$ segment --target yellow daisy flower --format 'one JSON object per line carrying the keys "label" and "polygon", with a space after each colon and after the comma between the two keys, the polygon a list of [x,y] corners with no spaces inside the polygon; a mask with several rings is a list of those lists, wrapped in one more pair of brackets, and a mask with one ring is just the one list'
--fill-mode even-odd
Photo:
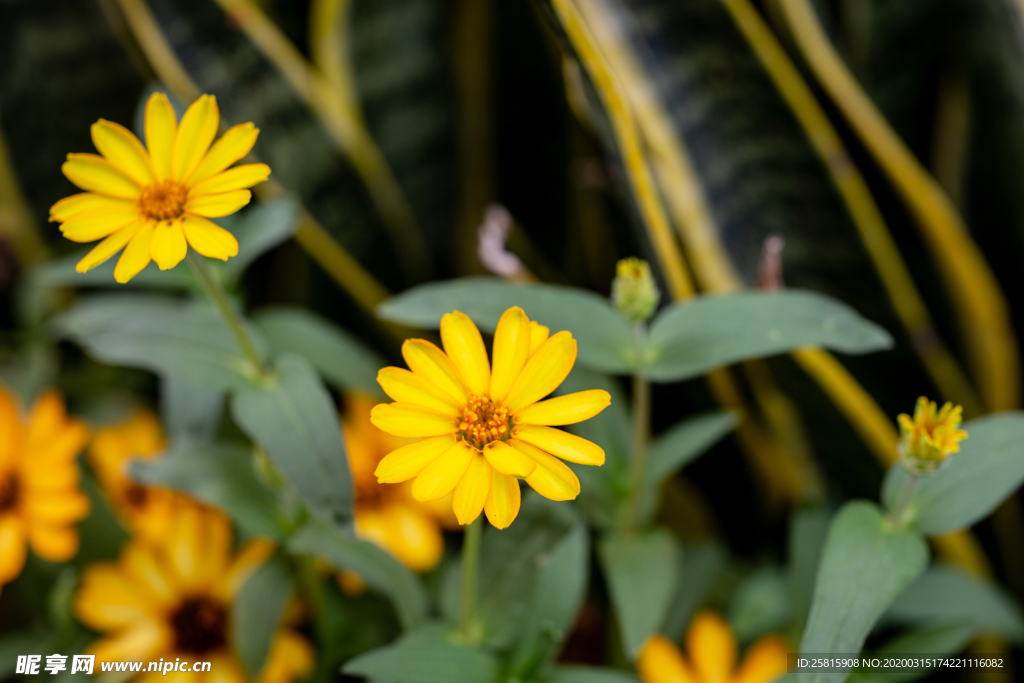
{"label": "yellow daisy flower", "polygon": [[96,434],[88,450],[88,460],[108,500],[126,528],[145,538],[154,540],[164,538],[172,523],[177,494],[169,490],[143,486],[129,478],[127,468],[132,459],[153,460],[162,454],[166,446],[166,441],[158,418],[149,410],[139,409],[123,424],[103,427]]}
{"label": "yellow daisy flower", "polygon": [[28,545],[41,558],[54,562],[68,561],[77,551],[80,539],[74,524],[88,515],[89,499],[78,489],[79,475],[75,460],[88,439],[88,430],[82,422],[66,415],[63,401],[55,391],[46,392],[38,399],[27,420],[23,420],[16,399],[0,384],[0,586],[13,580],[22,571]]}
{"label": "yellow daisy flower", "polygon": [[415,478],[410,492],[419,501],[437,500],[453,492],[453,510],[462,525],[472,523],[483,510],[493,526],[505,529],[517,516],[520,503],[519,477],[539,493],[552,500],[573,500],[580,491],[579,479],[560,459],[587,465],[603,465],[605,452],[594,443],[552,427],[588,420],[610,404],[610,395],[602,390],[590,390],[541,401],[567,377],[576,359],[576,342],[566,330],[549,337],[549,329],[530,321],[521,308],[512,307],[503,314],[495,331],[492,369],[480,332],[468,316],[456,311],[441,318],[441,335],[444,351],[424,339],[409,339],[401,349],[410,370],[389,366],[378,373],[378,382],[395,403],[376,405],[371,414],[373,424],[391,435],[422,439],[389,453],[374,471],[380,483],[399,483]]}
{"label": "yellow daisy flower", "polygon": [[898,418],[901,434],[899,448],[902,458],[915,469],[933,469],[950,455],[959,452],[959,442],[968,437],[967,432],[960,429],[962,418],[962,407],[946,402],[941,409],[937,409],[937,404],[924,397],[918,397],[913,418],[906,414],[900,414]]}
{"label": "yellow daisy flower", "polygon": [[[230,522],[216,511],[179,499],[173,525],[160,543],[133,541],[123,550],[118,561],[87,566],[73,604],[77,619],[103,636],[86,649],[99,660],[168,661],[211,662],[210,672],[175,672],[167,679],[161,673],[143,672],[137,680],[159,681],[241,683],[250,680],[231,648],[230,605],[250,575],[273,554],[273,545],[263,540],[250,541],[233,554]],[[286,623],[274,637],[263,669],[256,680],[260,683],[288,683],[306,677],[312,670],[315,658],[310,644]]]}
{"label": "yellow daisy flower", "polygon": [[445,505],[440,501],[424,503],[414,499],[411,492],[411,483],[397,486],[385,486],[377,482],[374,471],[386,454],[407,444],[411,440],[394,437],[377,430],[369,420],[374,401],[367,397],[350,395],[346,397],[346,414],[341,417],[349,462],[353,477],[356,499],[354,510],[356,536],[373,542],[389,551],[400,561],[414,571],[423,572],[434,568],[441,559],[444,551],[443,528],[458,525],[453,515],[450,501]]}
{"label": "yellow daisy flower", "polygon": [[228,169],[251,151],[259,132],[251,122],[233,126],[214,144],[219,125],[219,113],[214,96],[204,95],[191,104],[179,123],[166,95],[154,92],[146,104],[144,125],[147,148],[131,132],[121,125],[101,119],[91,127],[92,140],[100,154],[69,154],[61,169],[68,179],[86,192],[61,199],[50,209],[50,220],[59,222],[64,237],[76,242],[102,241],[76,265],[80,273],[99,265],[124,248],[115,270],[115,279],[124,284],[154,260],[162,271],[173,267],[186,257],[188,245],[204,256],[224,260],[237,254],[238,244],[234,236],[208,219],[234,213],[250,202],[249,188],[267,179],[271,171],[266,164],[249,164]]}
{"label": "yellow daisy flower", "polygon": [[768,636],[759,640],[749,647],[739,667],[735,669],[738,649],[734,634],[722,617],[704,609],[694,617],[686,636],[686,656],[668,639],[658,633],[646,642],[637,661],[637,674],[646,683],[769,683],[784,674],[787,669],[788,642],[780,636]]}

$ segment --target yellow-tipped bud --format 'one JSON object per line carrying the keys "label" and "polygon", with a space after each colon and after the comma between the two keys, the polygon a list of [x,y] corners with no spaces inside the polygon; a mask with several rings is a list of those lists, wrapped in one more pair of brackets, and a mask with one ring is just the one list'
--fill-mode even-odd
{"label": "yellow-tipped bud", "polygon": [[660,298],[660,294],[652,276],[648,262],[635,257],[619,260],[617,264],[617,273],[612,284],[612,302],[616,309],[630,322],[642,322],[651,318],[657,307]]}
{"label": "yellow-tipped bud", "polygon": [[900,430],[899,454],[904,465],[913,471],[924,473],[936,471],[950,455],[959,452],[959,442],[968,437],[967,432],[960,429],[962,418],[962,407],[946,402],[939,410],[936,403],[921,396],[917,401],[913,418],[906,414],[898,415]]}

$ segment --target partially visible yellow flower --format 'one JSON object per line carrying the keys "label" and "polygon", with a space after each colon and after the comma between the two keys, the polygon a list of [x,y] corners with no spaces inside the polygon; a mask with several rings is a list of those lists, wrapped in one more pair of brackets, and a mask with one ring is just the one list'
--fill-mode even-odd
{"label": "partially visible yellow flower", "polygon": [[251,122],[233,126],[214,144],[219,125],[219,112],[214,96],[203,95],[190,106],[179,123],[166,95],[155,92],[147,101],[144,124],[146,147],[126,127],[101,119],[91,127],[92,140],[100,154],[69,154],[61,169],[68,179],[86,192],[59,200],[50,210],[50,221],[58,221],[64,237],[76,242],[102,241],[76,265],[82,273],[106,261],[124,248],[115,270],[115,279],[124,284],[154,260],[162,271],[173,267],[186,257],[188,245],[204,256],[225,260],[239,252],[236,237],[208,219],[234,213],[251,201],[250,187],[266,180],[271,172],[266,164],[249,164],[228,169],[252,150],[259,132]]}
{"label": "partially visible yellow flower", "polygon": [[161,455],[166,446],[166,441],[158,418],[149,410],[139,409],[125,422],[119,425],[102,427],[96,434],[88,450],[88,458],[108,500],[126,528],[148,539],[162,539],[172,524],[177,494],[169,490],[140,485],[128,476],[128,467],[132,459],[152,460]]}
{"label": "partially visible yellow flower", "polygon": [[[100,660],[170,661],[211,662],[210,672],[178,672],[172,675],[180,683],[244,683],[250,679],[233,653],[229,623],[230,604],[250,575],[273,554],[273,545],[263,540],[250,541],[233,553],[231,525],[222,514],[179,497],[173,525],[160,543],[132,541],[122,552],[118,561],[87,566],[73,604],[76,616],[84,624],[104,635],[86,649]],[[256,679],[259,683],[289,683],[306,677],[314,667],[312,646],[287,623],[275,634],[263,669]],[[157,680],[152,673],[137,677]]]}
{"label": "partially visible yellow flower", "polygon": [[913,418],[906,414],[900,414],[898,418],[901,434],[899,448],[901,457],[911,468],[924,471],[935,470],[949,455],[959,452],[959,442],[968,437],[967,432],[960,429],[962,418],[962,407],[946,402],[941,409],[937,409],[937,404],[924,397],[918,397]]}
{"label": "partially visible yellow flower", "polygon": [[78,489],[79,473],[75,460],[88,438],[88,430],[81,421],[67,416],[62,399],[55,391],[48,391],[38,399],[26,421],[22,416],[16,399],[0,384],[0,586],[13,580],[22,571],[28,545],[41,558],[55,562],[63,562],[74,556],[79,546],[79,538],[75,523],[88,515],[90,500]]}
{"label": "partially visible yellow flower", "polygon": [[417,572],[428,571],[437,565],[443,555],[444,547],[442,528],[457,524],[453,515],[450,501],[445,505],[419,502],[412,497],[411,482],[393,487],[379,484],[374,473],[381,460],[390,452],[410,443],[410,439],[403,439],[385,434],[371,424],[370,415],[375,401],[365,396],[347,395],[346,400],[346,414],[342,416],[347,453],[353,477],[356,499],[354,511],[356,532],[359,537],[369,540],[388,550],[405,565]]}
{"label": "partially visible yellow flower", "polygon": [[634,256],[617,262],[616,275],[612,283],[612,302],[616,309],[630,322],[640,322],[648,320],[654,313],[661,297],[647,262]]}
{"label": "partially visible yellow flower", "polygon": [[493,369],[480,333],[469,317],[457,311],[443,316],[440,326],[444,351],[424,339],[409,339],[401,349],[410,370],[389,366],[378,373],[378,383],[396,403],[376,405],[371,414],[373,424],[391,435],[422,439],[389,453],[374,471],[380,483],[400,483],[414,478],[411,495],[420,502],[441,499],[454,491],[453,510],[460,524],[469,525],[483,512],[496,528],[506,528],[518,514],[520,499],[519,477],[542,495],[553,500],[573,500],[581,490],[578,478],[559,458],[584,465],[602,465],[605,452],[594,443],[552,427],[588,420],[610,404],[610,395],[602,390],[590,390],[541,401],[561,384],[571,370],[576,357],[576,342],[566,330],[549,337],[549,329],[530,321],[521,308],[512,307],[502,315],[494,335]]}
{"label": "partially visible yellow flower", "polygon": [[750,646],[740,665],[736,668],[738,648],[734,634],[722,617],[708,610],[702,610],[693,619],[686,636],[686,652],[685,656],[670,640],[659,634],[649,639],[643,648],[637,662],[637,674],[646,683],[769,683],[787,672],[788,641],[778,636],[766,636]]}

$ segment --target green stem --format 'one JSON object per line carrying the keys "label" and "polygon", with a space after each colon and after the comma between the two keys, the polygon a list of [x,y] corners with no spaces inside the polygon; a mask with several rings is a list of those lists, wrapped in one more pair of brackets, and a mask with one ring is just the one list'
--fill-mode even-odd
{"label": "green stem", "polygon": [[459,631],[462,640],[467,643],[476,643],[479,639],[479,626],[476,615],[477,583],[483,522],[481,514],[466,530],[462,552],[462,598]]}
{"label": "green stem", "polygon": [[891,518],[894,525],[900,528],[905,527],[910,521],[910,511],[909,506],[920,484],[921,476],[908,469],[908,476],[903,485],[895,506],[891,513]]}
{"label": "green stem", "polygon": [[217,307],[222,317],[235,337],[242,351],[258,372],[262,372],[265,366],[264,359],[247,332],[241,318],[229,299],[227,293],[204,259],[190,250],[187,257],[190,268],[203,289]]}
{"label": "green stem", "polygon": [[[638,372],[633,375],[632,417],[632,437],[630,467],[630,482],[623,526],[625,534],[635,533],[640,522],[647,472],[647,455],[650,433],[651,391],[649,382]],[[635,333],[638,349],[642,348],[643,337],[645,330],[642,322],[635,325]]]}

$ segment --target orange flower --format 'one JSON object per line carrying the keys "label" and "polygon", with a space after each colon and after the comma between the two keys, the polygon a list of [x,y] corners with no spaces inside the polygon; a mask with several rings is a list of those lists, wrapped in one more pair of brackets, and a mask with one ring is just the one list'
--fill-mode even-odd
{"label": "orange flower", "polygon": [[63,562],[75,556],[80,538],[74,524],[88,515],[90,500],[78,489],[79,473],[74,460],[88,439],[88,430],[82,422],[66,415],[63,401],[55,391],[47,391],[38,399],[26,421],[22,418],[16,399],[0,384],[0,586],[13,580],[22,571],[28,545],[39,557],[54,562]]}
{"label": "orange flower", "polygon": [[103,427],[97,433],[88,451],[88,459],[110,503],[126,528],[148,539],[159,539],[165,536],[173,521],[175,493],[168,490],[143,486],[129,478],[127,469],[131,459],[152,460],[161,455],[166,446],[166,441],[158,418],[150,410],[138,409],[122,424]]}
{"label": "orange flower", "polygon": [[378,430],[370,421],[370,413],[376,402],[372,398],[356,395],[347,395],[345,400],[347,411],[342,417],[346,445],[356,493],[355,524],[357,535],[386,549],[409,568],[420,572],[432,569],[442,558],[444,547],[442,527],[451,528],[458,527],[451,509],[450,495],[447,499],[427,503],[417,502],[411,494],[412,482],[397,486],[379,484],[374,473],[381,460],[390,452],[414,440],[391,436]]}
{"label": "orange flower", "polygon": [[739,667],[735,669],[738,649],[734,634],[722,617],[704,609],[694,617],[686,636],[686,652],[685,656],[670,640],[659,634],[654,635],[644,646],[637,662],[637,671],[640,678],[647,683],[769,683],[787,671],[788,642],[779,636],[768,636],[757,641],[748,650]]}

